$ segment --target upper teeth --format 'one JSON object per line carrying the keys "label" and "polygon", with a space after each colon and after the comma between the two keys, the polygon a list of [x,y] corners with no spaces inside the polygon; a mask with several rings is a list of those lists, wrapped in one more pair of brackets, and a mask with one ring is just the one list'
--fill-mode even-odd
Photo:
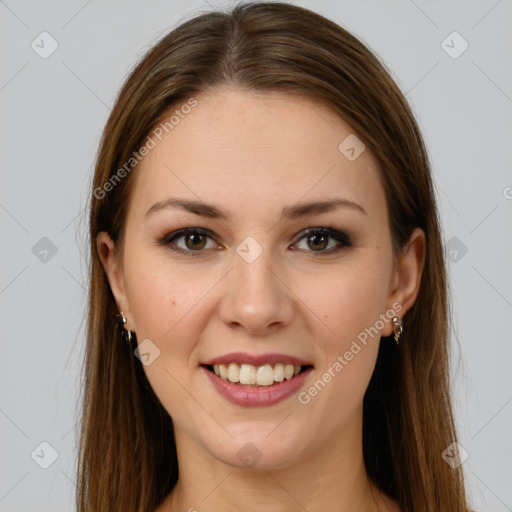
{"label": "upper teeth", "polygon": [[301,365],[285,364],[277,363],[273,368],[269,363],[258,367],[248,364],[243,364],[231,363],[229,364],[217,364],[213,365],[215,374],[234,383],[247,384],[256,384],[266,386],[272,385],[275,381],[280,382],[286,379],[288,380],[300,373]]}

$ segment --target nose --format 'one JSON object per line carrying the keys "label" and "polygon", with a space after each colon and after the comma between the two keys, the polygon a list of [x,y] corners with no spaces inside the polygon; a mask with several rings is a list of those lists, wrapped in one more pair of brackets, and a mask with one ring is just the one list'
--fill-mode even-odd
{"label": "nose", "polygon": [[266,335],[289,324],[293,316],[293,293],[286,284],[285,276],[272,268],[272,264],[270,251],[264,250],[253,262],[247,262],[236,253],[233,257],[233,267],[226,277],[225,292],[219,306],[219,313],[222,321],[230,328],[244,330],[253,335]]}

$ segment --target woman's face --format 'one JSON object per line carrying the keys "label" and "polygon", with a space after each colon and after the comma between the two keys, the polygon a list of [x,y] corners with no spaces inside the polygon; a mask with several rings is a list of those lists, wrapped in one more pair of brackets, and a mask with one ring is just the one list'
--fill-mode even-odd
{"label": "woman's face", "polygon": [[[404,289],[394,266],[385,197],[373,155],[362,147],[347,124],[323,104],[278,93],[257,94],[226,88],[196,95],[197,105],[160,139],[136,169],[126,225],[123,256],[117,268],[109,250],[113,247],[105,233],[99,236],[98,245],[118,305],[127,318],[126,327],[136,333],[148,381],[174,421],[178,450],[190,450],[236,466],[285,467],[361,433],[362,401],[376,362],[381,335],[390,335],[393,312],[401,316],[414,297]],[[287,364],[301,365],[304,372],[290,379],[282,376]],[[216,376],[206,364],[224,362],[223,375]],[[169,204],[170,199],[204,205],[187,208]],[[259,378],[262,385],[234,383],[240,370],[246,383]],[[326,202],[331,205],[307,207],[303,205]],[[306,232],[321,227],[320,233]],[[177,233],[188,228],[192,233]]]}

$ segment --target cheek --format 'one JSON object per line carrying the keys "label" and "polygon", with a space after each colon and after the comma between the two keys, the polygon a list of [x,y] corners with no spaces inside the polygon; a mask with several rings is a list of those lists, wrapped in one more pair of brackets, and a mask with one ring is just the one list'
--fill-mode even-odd
{"label": "cheek", "polygon": [[380,314],[384,313],[388,279],[385,264],[380,264],[374,257],[364,262],[361,260],[341,270],[319,279],[312,279],[303,283],[300,293],[309,309],[315,312],[318,321],[314,319],[313,337],[320,360],[315,371],[315,378],[300,396],[301,404],[305,404],[304,414],[319,417],[329,417],[331,426],[327,429],[333,432],[356,413],[361,404],[373,372],[378,354],[381,325],[376,325]]}
{"label": "cheek", "polygon": [[126,260],[126,289],[133,318],[136,325],[136,336],[139,344],[149,338],[158,348],[158,355],[151,363],[143,367],[151,387],[166,410],[179,415],[197,413],[186,389],[193,363],[193,353],[204,326],[206,300],[201,300],[213,286],[216,280],[212,273],[198,274],[193,265],[170,265],[167,259],[142,251],[138,253],[134,251]]}
{"label": "cheek", "polygon": [[[315,331],[321,333],[320,338],[326,352],[340,351],[350,344],[360,333],[374,325],[384,311],[387,295],[387,285],[389,277],[384,263],[376,257],[369,258],[355,258],[336,271],[303,278],[297,280],[297,294],[317,319]],[[375,256],[378,251],[373,251]]]}
{"label": "cheek", "polygon": [[187,271],[171,265],[164,258],[152,256],[146,252],[141,251],[130,254],[126,260],[126,290],[132,315],[136,324],[137,336],[140,341],[147,338],[155,341],[159,347],[163,347],[167,339],[174,338],[173,334],[180,326],[181,321],[191,311],[201,294],[201,281],[191,280],[192,276]]}
{"label": "cheek", "polygon": [[212,316],[214,305],[210,299],[216,291],[216,287],[225,272],[220,269],[214,269],[207,265],[181,263],[177,264],[173,263],[164,251],[157,254],[141,250],[130,255],[126,264],[127,273],[126,289],[132,314],[135,322],[138,342],[149,339],[157,345],[161,353],[160,364],[172,365],[174,372],[185,372],[195,366],[194,352],[196,345]]}
{"label": "cheek", "polygon": [[180,288],[181,284],[178,280],[172,280],[172,285],[168,275],[160,272],[152,265],[144,265],[135,266],[129,275],[126,288],[131,310],[137,328],[137,336],[161,341],[163,334],[172,327],[176,317],[179,313],[176,307],[177,303],[176,290]]}

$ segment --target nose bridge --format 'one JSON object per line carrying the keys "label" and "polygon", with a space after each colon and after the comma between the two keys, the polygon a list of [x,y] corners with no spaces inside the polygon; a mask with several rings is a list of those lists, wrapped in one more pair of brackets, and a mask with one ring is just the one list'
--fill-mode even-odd
{"label": "nose bridge", "polygon": [[264,248],[250,236],[250,239],[243,242],[237,247],[233,262],[235,278],[236,283],[241,286],[237,287],[239,291],[254,293],[274,294],[275,290],[271,290],[276,286],[274,282],[276,278],[274,268],[276,264],[272,259],[272,249],[269,247]]}
{"label": "nose bridge", "polygon": [[248,330],[256,332],[262,332],[272,325],[289,323],[293,311],[289,292],[278,277],[276,267],[280,268],[273,259],[273,252],[271,247],[265,247],[253,237],[248,237],[237,246],[236,251],[233,255],[233,268],[229,275],[229,285],[220,309],[221,316],[224,322],[231,325],[242,325]]}

